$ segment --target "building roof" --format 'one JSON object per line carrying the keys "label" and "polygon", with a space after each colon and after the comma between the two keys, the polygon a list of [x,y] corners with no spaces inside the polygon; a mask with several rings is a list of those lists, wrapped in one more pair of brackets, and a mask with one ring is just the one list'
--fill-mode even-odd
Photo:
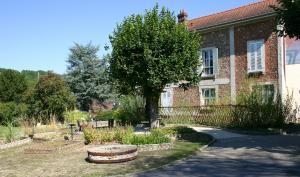
{"label": "building roof", "polygon": [[188,21],[188,27],[193,30],[194,29],[204,30],[209,28],[216,27],[241,21],[243,21],[255,18],[274,14],[274,10],[269,6],[272,5],[278,6],[278,4],[277,0],[262,0],[262,1],[244,6],[236,8],[222,12],[206,16],[201,17],[194,19]]}

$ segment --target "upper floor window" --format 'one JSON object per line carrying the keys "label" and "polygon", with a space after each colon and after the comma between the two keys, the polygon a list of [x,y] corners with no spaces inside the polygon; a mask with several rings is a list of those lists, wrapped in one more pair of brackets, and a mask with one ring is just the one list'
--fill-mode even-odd
{"label": "upper floor window", "polygon": [[247,57],[248,69],[248,73],[263,72],[265,71],[265,53],[264,40],[257,40],[253,41],[248,41],[247,44]]}
{"label": "upper floor window", "polygon": [[203,77],[208,77],[216,75],[217,68],[218,50],[217,48],[206,48],[201,50],[202,66]]}

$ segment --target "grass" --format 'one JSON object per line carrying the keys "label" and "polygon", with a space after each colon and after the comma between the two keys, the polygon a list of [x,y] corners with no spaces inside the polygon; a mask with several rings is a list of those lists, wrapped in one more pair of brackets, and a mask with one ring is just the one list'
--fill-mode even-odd
{"label": "grass", "polygon": [[[4,126],[0,126],[0,139],[2,139],[6,140],[6,138],[9,133],[9,128]],[[20,127],[13,127],[13,135],[14,137],[12,138],[16,139],[20,138],[22,135],[23,134]]]}
{"label": "grass", "polygon": [[120,175],[128,173],[137,172],[160,167],[163,165],[173,162],[176,160],[192,155],[202,146],[210,141],[210,137],[204,134],[198,133],[192,133],[182,137],[182,139],[174,142],[174,149],[165,151],[145,152],[139,153],[138,157],[136,160],[124,163],[110,164],[94,164],[86,161],[87,155],[86,151],[89,146],[82,146],[75,148],[69,148],[60,153],[48,154],[25,154],[24,149],[38,146],[35,142],[23,146],[5,150],[0,152],[0,156],[1,176],[24,176],[25,171],[27,176],[81,176],[90,177],[97,176]]}

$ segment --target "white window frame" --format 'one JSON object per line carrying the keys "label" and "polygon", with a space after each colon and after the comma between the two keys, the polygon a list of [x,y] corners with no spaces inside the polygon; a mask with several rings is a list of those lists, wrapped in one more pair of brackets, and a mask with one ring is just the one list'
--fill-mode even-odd
{"label": "white window frame", "polygon": [[214,89],[215,91],[215,99],[214,97],[215,103],[218,102],[218,87],[216,86],[201,86],[202,87],[199,87],[200,92],[201,90],[201,100],[200,98],[201,105],[205,105],[203,106],[207,105],[205,103],[205,96],[203,92],[204,89]]}
{"label": "white window frame", "polygon": [[[261,73],[259,72],[265,73],[265,43],[264,39],[259,39],[261,40],[255,40],[247,41],[247,66],[248,74],[253,73]],[[257,45],[257,44],[261,44],[261,68],[258,68],[258,61],[257,52],[255,49],[254,53],[251,53],[250,50],[251,50],[250,47],[252,44]],[[254,63],[254,69],[252,69],[251,64],[253,61]],[[251,60],[252,55],[254,55],[254,61]]]}
{"label": "white window frame", "polygon": [[273,101],[275,102],[277,97],[278,91],[277,83],[272,81],[269,82],[262,82],[254,83],[250,84],[250,89],[251,93],[253,91],[253,87],[256,86],[273,85],[274,89],[274,96]]}
{"label": "white window frame", "polygon": [[[215,77],[217,75],[218,71],[218,48],[214,47],[210,47],[208,48],[204,48],[200,50],[200,60],[202,64],[200,70],[201,73],[202,71],[202,77]],[[204,60],[202,56],[203,56],[203,51],[210,51],[208,50],[212,50],[213,56],[213,73],[211,74],[205,74],[205,65]]]}

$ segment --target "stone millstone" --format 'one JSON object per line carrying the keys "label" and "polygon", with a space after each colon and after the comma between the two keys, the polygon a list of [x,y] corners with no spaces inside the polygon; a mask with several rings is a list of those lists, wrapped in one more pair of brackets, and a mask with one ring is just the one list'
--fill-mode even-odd
{"label": "stone millstone", "polygon": [[137,146],[131,145],[103,145],[105,146],[94,147],[87,150],[88,154],[88,159],[90,162],[99,163],[113,163],[124,162],[136,159],[137,155],[138,155]]}

